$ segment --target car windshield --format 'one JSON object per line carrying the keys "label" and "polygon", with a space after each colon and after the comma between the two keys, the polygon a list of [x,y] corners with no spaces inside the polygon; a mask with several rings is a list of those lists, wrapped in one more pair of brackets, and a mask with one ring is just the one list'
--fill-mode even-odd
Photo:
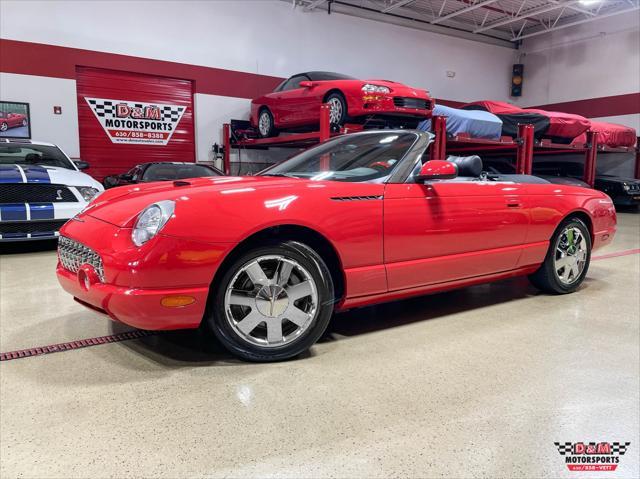
{"label": "car windshield", "polygon": [[220,176],[215,170],[203,165],[193,164],[168,164],[153,164],[148,166],[143,176],[143,181],[153,181],[172,180],[214,176]]}
{"label": "car windshield", "polygon": [[61,150],[57,146],[34,145],[0,144],[0,164],[36,165],[58,167],[75,170],[74,166]]}
{"label": "car windshield", "polygon": [[306,75],[313,81],[320,81],[341,80],[355,80],[356,78],[347,75],[331,72],[325,72],[317,71],[315,72],[310,72]]}
{"label": "car windshield", "polygon": [[263,171],[260,175],[269,176],[286,176],[316,180],[327,180],[351,182],[382,181],[389,176],[414,143],[418,137],[415,133],[382,132],[355,134],[341,136],[318,146],[305,151],[282,163]]}

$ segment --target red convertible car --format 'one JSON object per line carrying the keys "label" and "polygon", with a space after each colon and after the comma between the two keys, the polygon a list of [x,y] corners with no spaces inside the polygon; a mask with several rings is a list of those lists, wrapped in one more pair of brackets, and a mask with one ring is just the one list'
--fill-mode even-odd
{"label": "red convertible car", "polygon": [[609,196],[595,190],[554,184],[527,175],[491,176],[483,172],[482,160],[478,156],[429,161],[428,147],[434,135],[414,130],[375,130],[335,137],[253,177],[217,177],[120,187],[106,191],[61,230],[57,276],[63,288],[83,304],[131,326],[151,330],[198,328],[203,322],[232,353],[249,360],[262,361],[289,359],[310,348],[321,337],[334,311],[528,274],[534,285],[550,293],[570,293],[578,288],[587,273],[592,251],[612,241],[616,228],[616,214]]}
{"label": "red convertible car", "polygon": [[10,128],[22,126],[27,126],[27,122],[26,115],[21,114],[17,113],[8,113],[0,110],[0,132],[5,132]]}
{"label": "red convertible car", "polygon": [[330,105],[330,124],[341,126],[347,121],[364,123],[376,119],[384,119],[386,125],[416,127],[418,122],[430,117],[434,102],[425,90],[409,87],[400,83],[386,80],[360,80],[341,74],[317,71],[297,74],[283,81],[273,92],[252,100],[250,122],[262,137],[276,136],[279,130],[297,130],[318,128],[320,117],[320,105],[326,103]]}

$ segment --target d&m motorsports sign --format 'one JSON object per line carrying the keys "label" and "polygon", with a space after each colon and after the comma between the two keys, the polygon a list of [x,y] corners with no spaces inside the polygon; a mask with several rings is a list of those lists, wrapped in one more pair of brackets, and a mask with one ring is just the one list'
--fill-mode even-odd
{"label": "d&m motorsports sign", "polygon": [[167,145],[185,111],[186,106],[138,102],[120,100],[84,97],[87,103],[104,130],[113,143]]}

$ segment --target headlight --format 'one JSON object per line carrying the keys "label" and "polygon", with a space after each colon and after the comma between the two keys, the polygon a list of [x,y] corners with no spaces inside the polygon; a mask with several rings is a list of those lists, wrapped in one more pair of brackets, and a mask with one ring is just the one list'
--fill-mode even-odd
{"label": "headlight", "polygon": [[155,236],[172,216],[175,208],[175,202],[170,200],[165,200],[153,204],[144,209],[139,215],[134,225],[131,236],[133,243],[137,246],[141,246]]}
{"label": "headlight", "polygon": [[366,93],[390,93],[391,90],[388,87],[371,84],[365,84],[362,88],[361,90]]}
{"label": "headlight", "polygon": [[625,191],[629,191],[630,190],[630,186],[628,184],[624,183],[623,184],[623,188]]}
{"label": "headlight", "polygon": [[88,202],[95,198],[99,192],[99,190],[95,188],[91,187],[76,187],[76,188],[83,198],[84,200]]}

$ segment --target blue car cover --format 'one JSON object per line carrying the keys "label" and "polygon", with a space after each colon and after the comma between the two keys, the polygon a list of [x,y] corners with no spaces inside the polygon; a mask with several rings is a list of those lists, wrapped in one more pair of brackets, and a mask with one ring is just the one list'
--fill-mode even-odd
{"label": "blue car cover", "polygon": [[[499,140],[502,134],[503,121],[495,115],[486,111],[476,110],[463,110],[440,105],[436,105],[433,110],[433,115],[444,116],[447,118],[446,125],[448,135],[456,135],[462,133],[466,133],[473,137],[486,139]],[[427,119],[418,125],[418,129],[425,131],[431,131],[431,119]]]}

